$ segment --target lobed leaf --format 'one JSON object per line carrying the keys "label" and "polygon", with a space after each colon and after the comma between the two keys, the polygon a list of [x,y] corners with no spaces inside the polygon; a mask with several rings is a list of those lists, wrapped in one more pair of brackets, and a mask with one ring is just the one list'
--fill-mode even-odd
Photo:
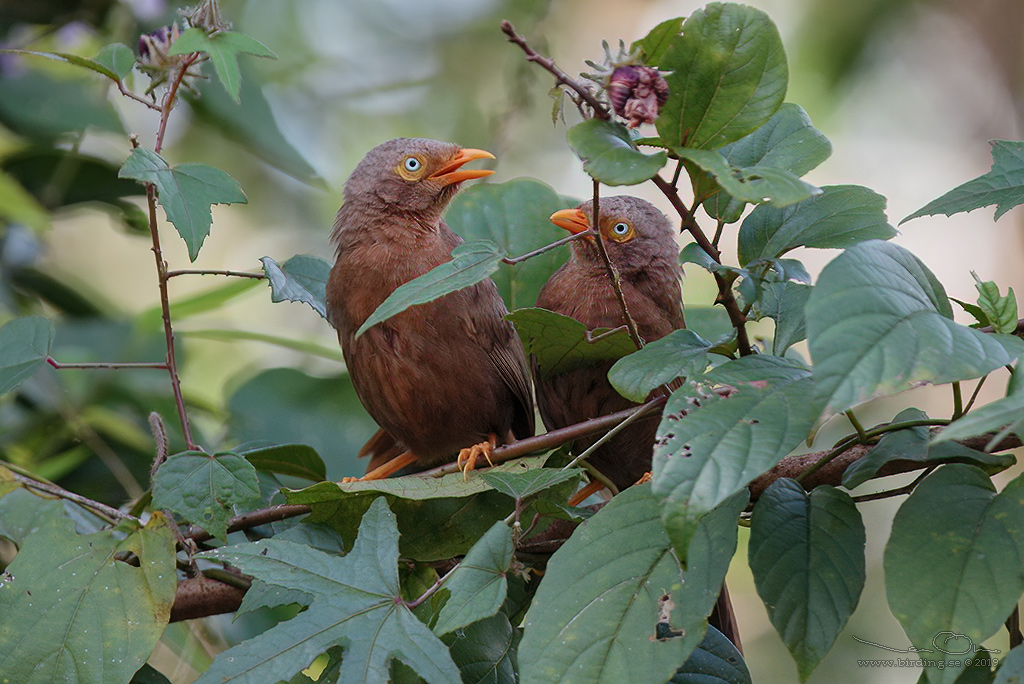
{"label": "lobed leaf", "polygon": [[767,609],[772,623],[796,662],[801,682],[805,681],[829,651],[857,605],[865,580],[865,528],[853,499],[841,490],[821,485],[808,494],[796,480],[781,478],[773,483],[758,500],[752,512],[748,556],[756,588]]}
{"label": "lobed leaf", "polygon": [[579,468],[565,469],[541,468],[535,468],[525,472],[495,472],[494,469],[481,473],[481,478],[494,489],[507,495],[518,501],[522,501],[534,495],[575,478],[580,477],[583,471]]}
{"label": "lobed leaf", "polygon": [[227,562],[270,585],[309,593],[314,599],[307,610],[218,655],[208,670],[197,680],[198,684],[245,682],[255,684],[286,679],[308,666],[318,655],[337,645],[344,650],[337,681],[388,682],[390,661],[398,658],[431,684],[449,684],[459,679],[459,672],[444,644],[410,611],[401,598],[398,574],[398,529],[395,517],[382,499],[374,501],[363,516],[353,548],[344,558],[330,555],[301,544],[271,539],[212,550],[200,556]]}
{"label": "lobed leaf", "polygon": [[153,479],[153,506],[159,510],[168,509],[203,528],[216,537],[226,541],[228,520],[233,514],[233,505],[252,502],[260,498],[259,485],[254,466],[240,455],[232,453],[220,453],[212,455],[196,451],[187,451],[171,456],[158,467]]}
{"label": "lobed leaf", "polygon": [[600,329],[589,332],[583,324],[572,318],[541,308],[526,308],[511,312],[504,317],[514,324],[527,352],[535,357],[542,377],[549,377],[581,367],[620,358],[637,349],[625,329],[603,336],[607,331]]}
{"label": "lobed leaf", "polygon": [[771,318],[775,321],[775,329],[772,341],[772,354],[782,356],[794,344],[806,338],[806,323],[805,308],[812,289],[812,286],[790,281],[765,284],[761,292],[761,296],[756,305],[759,316]]}
{"label": "lobed leaf", "polygon": [[439,636],[447,634],[493,615],[498,612],[505,600],[507,591],[506,574],[512,561],[514,550],[511,527],[503,521],[497,521],[491,528],[468,552],[442,586],[451,593],[433,626],[433,632]]}
{"label": "lobed leaf", "polygon": [[928,673],[931,684],[952,683],[963,668],[963,659],[958,654],[968,652],[961,647],[980,643],[997,632],[1024,592],[1024,476],[1017,476],[998,495],[989,477],[979,469],[964,464],[944,465],[924,479],[897,512],[883,558],[889,607],[916,649],[933,649],[932,658],[946,661],[945,667]]}
{"label": "lobed leaf", "polygon": [[786,208],[763,205],[755,208],[742,223],[739,233],[739,258],[741,265],[764,259],[774,259],[797,247],[844,248],[869,239],[888,239],[896,235],[896,230],[888,223],[884,212],[886,201],[884,197],[862,186],[842,185],[823,187],[821,194]]}
{"label": "lobed leaf", "polygon": [[1018,310],[1015,295],[1012,288],[1008,288],[1007,295],[1001,297],[997,284],[992,281],[983,281],[972,271],[979,294],[978,305],[991,325],[997,333],[1013,334],[1017,328],[1018,318]]}
{"label": "lobed leaf", "polygon": [[441,264],[420,276],[396,288],[363,323],[356,332],[357,338],[372,326],[387,320],[414,305],[429,302],[482,281],[496,271],[506,253],[489,240],[481,240],[476,242],[461,244],[452,251],[452,260]]}
{"label": "lobed leaf", "polygon": [[887,242],[872,240],[853,245],[824,268],[806,306],[809,348],[814,363],[815,397],[825,405],[827,413],[836,413],[871,398],[908,389],[922,383],[943,383],[974,378],[1011,363],[1024,347],[1020,341],[1008,337],[1009,346],[1018,350],[1012,353],[993,337],[953,322],[950,305],[941,284],[917,258],[903,248]]}
{"label": "lobed leaf", "polygon": [[783,45],[776,26],[763,11],[745,5],[714,2],[692,13],[684,22],[682,35],[673,40],[659,66],[672,72],[666,76],[670,94],[656,122],[658,133],[667,145],[713,150],[744,137],[766,123],[783,102],[788,83],[788,70]]}
{"label": "lobed leaf", "polygon": [[241,74],[237,59],[239,54],[245,54],[276,59],[276,55],[260,42],[246,35],[229,31],[219,31],[211,35],[198,28],[188,28],[175,40],[168,51],[168,55],[178,55],[196,52],[206,53],[213,64],[219,80],[235,102],[240,102]]}
{"label": "lobed leaf", "polygon": [[307,304],[322,317],[326,319],[326,284],[332,267],[331,263],[320,257],[308,255],[295,255],[280,265],[271,257],[262,257],[260,261],[271,288],[271,297],[273,302],[289,301]]}
{"label": "lobed leaf", "polygon": [[660,339],[649,343],[642,348],[616,361],[608,373],[609,382],[623,396],[635,402],[644,402],[652,390],[662,385],[670,383],[677,378],[702,374],[708,363],[707,353],[713,344],[691,330],[679,329]]}
{"label": "lobed leaf", "polygon": [[208,235],[212,221],[211,204],[247,203],[247,198],[236,181],[223,171],[203,164],[190,163],[171,166],[154,151],[143,148],[136,148],[122,166],[117,176],[153,184],[157,187],[159,201],[168,219],[175,227],[188,246],[190,260],[195,261],[202,245]]}
{"label": "lobed leaf", "polygon": [[569,146],[583,162],[584,171],[597,180],[609,186],[638,184],[650,179],[662,168],[667,160],[667,153],[663,151],[647,154],[639,151],[630,136],[628,129],[620,123],[591,118],[587,119],[568,130],[566,137]]}
{"label": "lobed leaf", "polygon": [[9,321],[0,327],[0,395],[16,388],[45,364],[50,352],[54,331],[52,322],[39,316],[27,316]]}

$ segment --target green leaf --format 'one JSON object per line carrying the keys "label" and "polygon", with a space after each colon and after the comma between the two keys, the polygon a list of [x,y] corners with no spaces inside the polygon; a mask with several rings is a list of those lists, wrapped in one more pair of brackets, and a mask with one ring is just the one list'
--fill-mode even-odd
{"label": "green leaf", "polygon": [[660,339],[649,343],[641,349],[618,360],[609,371],[608,378],[613,387],[626,398],[636,402],[644,402],[651,391],[678,378],[702,374],[708,363],[707,353],[712,344],[691,330],[679,329]]}
{"label": "green leaf", "polygon": [[446,636],[442,639],[449,647],[449,651],[453,659],[458,666],[464,683],[473,684],[515,684],[518,680],[518,668],[516,664],[516,647],[519,635],[517,629],[512,626],[508,617],[502,612],[492,617],[484,619]]}
{"label": "green leaf", "polygon": [[[659,517],[657,501],[646,484],[627,488],[579,528],[552,557],[524,621],[524,633],[518,653],[522,684],[541,682],[635,682],[666,682],[702,640],[706,624],[702,616],[692,613],[682,598],[683,576]],[[682,636],[657,637],[659,623]]]}
{"label": "green leaf", "polygon": [[1018,310],[1015,295],[1012,288],[1008,288],[1006,297],[1000,296],[998,287],[994,281],[982,281],[973,270],[971,275],[975,278],[976,288],[979,293],[978,305],[997,333],[1012,334],[1016,330],[1018,319]]}
{"label": "green leaf", "polygon": [[759,204],[770,202],[777,208],[800,202],[821,193],[820,189],[800,179],[796,174],[784,169],[756,165],[743,167],[733,166],[720,151],[681,147],[672,150],[679,157],[710,173],[723,191],[740,202]]}
{"label": "green leaf", "polygon": [[491,241],[483,240],[457,246],[452,252],[452,260],[444,263],[400,286],[386,298],[356,331],[357,338],[374,325],[387,320],[410,307],[435,300],[445,295],[468,287],[482,281],[496,271],[506,253]]}
{"label": "green leaf", "polygon": [[129,684],[172,684],[170,680],[157,670],[147,663],[135,673]]}
{"label": "green leaf", "polygon": [[[1010,432],[1024,437],[1024,389],[1012,380],[1007,396],[975,409],[944,428],[932,439],[932,443],[941,443],[956,440],[961,440],[995,431],[996,433],[986,446],[986,450],[992,450]],[[1019,378],[1022,371],[1014,369],[1013,378]]]}
{"label": "green leaf", "polygon": [[340,645],[344,650],[338,682],[388,682],[391,659],[399,659],[432,684],[448,684],[459,680],[459,672],[443,643],[408,609],[401,598],[398,575],[398,530],[395,517],[383,500],[375,500],[364,515],[352,550],[343,557],[326,554],[304,545],[271,539],[214,550],[200,556],[227,561],[242,571],[272,585],[307,592],[315,597],[307,610],[257,636],[218,655],[196,684],[250,682],[258,684],[289,678],[330,647]]}
{"label": "green leaf", "polygon": [[901,224],[917,217],[942,213],[948,216],[958,213],[972,211],[983,206],[996,205],[995,221],[1011,209],[1024,202],[1024,142],[1019,141],[991,140],[993,164],[990,171],[955,188],[903,219]]}
{"label": "green leaf", "polygon": [[848,494],[830,486],[818,486],[809,495],[795,479],[783,478],[774,482],[759,499],[752,512],[748,554],[756,588],[767,609],[772,623],[796,662],[801,682],[805,681],[831,648],[858,603],[865,581],[865,528],[855,504]]}
{"label": "green leaf", "polygon": [[506,577],[514,552],[511,528],[503,521],[498,521],[469,551],[443,586],[450,591],[450,596],[441,611],[432,631],[440,636],[467,626],[477,621],[491,616],[498,612],[505,600],[507,590]]}
{"label": "green leaf", "polygon": [[524,472],[496,472],[492,470],[481,473],[481,477],[488,485],[518,501],[522,501],[534,495],[557,485],[579,477],[583,471],[578,468],[566,469],[537,468]]}
{"label": "green leaf", "polygon": [[680,264],[693,263],[711,272],[717,264],[711,256],[696,242],[688,242],[680,252]]}
{"label": "green leaf", "polygon": [[[565,232],[548,221],[551,214],[573,203],[559,196],[550,186],[530,178],[521,178],[503,183],[490,183],[474,185],[456,194],[445,214],[445,220],[456,233],[467,241],[480,240],[491,240],[508,254],[517,256],[531,252],[565,236]],[[532,306],[547,279],[566,259],[568,252],[567,248],[547,251],[515,265],[502,263],[492,277],[509,310]]]}
{"label": "green leaf", "polygon": [[[167,520],[157,512],[145,527],[106,530],[86,535],[76,535],[68,518],[51,518],[26,538],[14,560],[7,567],[0,597],[0,644],[0,671],[9,681],[24,684],[48,684],[52,682],[75,682],[79,684],[106,684],[110,682],[127,682],[149,657],[168,621],[176,587],[173,534]],[[129,552],[138,558],[138,566],[123,561]]]}
{"label": "green leaf", "polygon": [[811,286],[788,281],[767,284],[762,288],[761,297],[756,306],[759,316],[771,318],[775,321],[775,330],[772,341],[772,354],[782,356],[790,346],[806,338],[806,325],[805,306],[812,290]]}
{"label": "green leaf", "polygon": [[848,185],[823,187],[820,195],[783,209],[763,205],[755,208],[743,222],[739,232],[739,257],[741,266],[759,260],[777,258],[797,247],[844,248],[868,239],[888,239],[896,235],[896,231],[887,221],[885,214],[886,198],[865,187]]}
{"label": "green leaf", "polygon": [[262,257],[260,261],[271,288],[271,297],[273,302],[291,301],[307,304],[322,317],[326,319],[326,284],[333,264],[322,258],[309,255],[295,255],[280,265],[270,257]]}
{"label": "green leaf", "polygon": [[875,240],[855,244],[826,266],[808,300],[806,309],[809,346],[814,365],[816,398],[824,402],[827,413],[837,413],[868,399],[905,390],[925,382],[938,384],[979,377],[1016,359],[993,337],[955,323],[944,290],[933,274],[913,255],[896,244]]}
{"label": "green leaf", "polygon": [[260,499],[259,486],[254,466],[236,453],[220,453],[212,455],[195,451],[187,451],[171,456],[159,466],[153,479],[153,506],[160,510],[167,509],[198,525],[218,538],[226,540],[228,519],[233,515],[233,504],[243,504]]}
{"label": "green leaf", "polygon": [[624,329],[593,342],[587,341],[606,331],[599,329],[589,335],[585,326],[574,319],[542,308],[526,308],[511,312],[504,317],[514,324],[527,352],[536,357],[541,377],[548,377],[604,361],[614,360],[634,351],[636,347]]}
{"label": "green leaf", "polygon": [[317,482],[326,480],[326,468],[323,461],[315,449],[305,444],[285,444],[253,449],[242,450],[237,453],[242,456],[257,470],[303,478]]}
{"label": "green leaf", "polygon": [[7,173],[0,171],[0,219],[5,219],[4,223],[23,223],[37,231],[46,230],[50,225],[50,219],[46,210],[17,180]]}
{"label": "green leaf", "polygon": [[699,334],[706,339],[719,343],[725,338],[733,338],[736,333],[723,306],[702,307],[698,306],[688,306],[685,313],[687,328]]}
{"label": "green leaf", "polygon": [[[934,648],[943,635],[962,635],[955,644],[946,644],[946,653],[964,653],[959,647],[966,638],[977,645],[998,631],[1024,591],[1024,477],[1016,477],[998,495],[989,477],[973,466],[954,464],[942,466],[922,481],[897,512],[884,556],[886,590],[890,609],[916,648]],[[954,681],[961,668],[949,662],[960,657],[953,654],[940,672],[929,672],[929,681],[936,684]]]}
{"label": "green leaf", "polygon": [[752,684],[752,679],[742,655],[727,637],[710,625],[703,640],[667,684]]}
{"label": "green leaf", "polygon": [[114,75],[104,74],[118,81],[122,80],[132,71],[136,60],[134,52],[127,46],[121,43],[113,43],[105,46],[94,56],[93,61],[109,70]]}
{"label": "green leaf", "polygon": [[27,316],[9,321],[0,328],[0,395],[15,389],[45,363],[49,355],[54,333],[53,325],[49,320],[36,316]]}
{"label": "green leaf", "polygon": [[209,55],[218,77],[225,89],[236,102],[240,101],[241,74],[237,60],[238,54],[245,54],[276,59],[276,55],[260,42],[246,35],[229,31],[220,31],[211,35],[198,28],[188,28],[174,42],[168,52],[169,55],[184,54],[195,52],[202,52]]}
{"label": "green leaf", "polygon": [[[782,169],[801,177],[830,156],[832,147],[827,137],[813,126],[808,115],[800,106],[792,103],[784,103],[764,125],[737,141],[721,148],[720,152],[732,166],[741,168],[755,166]],[[711,217],[730,223],[739,220],[746,204],[719,190],[703,201],[702,205]],[[714,189],[704,187],[703,178],[699,175],[695,180],[697,196],[705,196]]]}
{"label": "green leaf", "polygon": [[131,178],[143,183],[151,183],[156,185],[159,201],[169,221],[173,224],[188,246],[190,260],[195,261],[201,247],[209,232],[212,221],[211,204],[247,203],[247,198],[236,181],[223,171],[203,164],[190,163],[171,166],[154,151],[143,148],[136,148],[121,168],[118,176]]}
{"label": "green leaf", "polygon": [[[883,465],[891,461],[942,462],[956,462],[976,465],[992,475],[1014,464],[1015,460],[1012,455],[990,455],[956,443],[940,444],[938,439],[929,445],[930,429],[926,426],[898,430],[884,434],[871,451],[848,466],[843,475],[842,483],[847,489],[851,489],[874,477]],[[927,415],[918,409],[911,408],[902,411],[893,419],[893,423],[926,419]]]}
{"label": "green leaf", "polygon": [[674,40],[659,66],[672,72],[665,77],[671,91],[656,123],[659,134],[667,145],[706,149],[716,149],[745,136],[766,123],[783,102],[788,84],[788,70],[783,45],[776,26],[763,11],[744,5],[716,2],[694,12],[684,22],[682,35]]}
{"label": "green leaf", "polygon": [[54,138],[72,132],[79,133],[91,127],[119,134],[125,133],[123,125],[107,97],[107,85],[90,78],[69,79],[52,76],[42,70],[28,70],[17,75],[6,75],[0,81],[0,123],[21,135],[48,142]]}
{"label": "green leaf", "polygon": [[569,146],[584,163],[583,168],[593,178],[607,185],[634,185],[650,179],[663,167],[667,159],[667,153],[662,150],[650,155],[639,151],[631,140],[628,129],[620,123],[590,118],[570,128],[565,136]]}
{"label": "green leaf", "polygon": [[677,17],[663,21],[653,28],[645,37],[633,42],[630,46],[630,53],[638,52],[644,65],[657,67],[666,54],[672,43],[681,32],[685,17]]}
{"label": "green leaf", "polygon": [[993,684],[1021,684],[1024,680],[1024,646],[1017,646],[1010,650],[1005,657],[1000,660],[998,669]]}
{"label": "green leaf", "polygon": [[[696,523],[701,517],[770,468],[800,444],[818,416],[817,408],[807,397],[812,386],[809,370],[798,362],[766,355],[757,355],[726,362],[683,385],[672,394],[664,409],[653,456],[653,490],[662,500],[662,517],[676,547],[685,548]],[[723,386],[734,388],[733,394],[725,398],[715,389]]]}

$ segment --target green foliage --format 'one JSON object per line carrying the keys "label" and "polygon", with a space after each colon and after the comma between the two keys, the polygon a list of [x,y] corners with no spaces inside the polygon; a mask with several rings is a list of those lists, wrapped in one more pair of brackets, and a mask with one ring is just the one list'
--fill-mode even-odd
{"label": "green foliage", "polygon": [[473,285],[485,279],[496,270],[506,253],[491,241],[483,240],[460,245],[452,250],[452,260],[444,263],[400,286],[380,304],[355,333],[357,338],[372,326],[385,321],[412,306],[432,301],[444,295]]}
{"label": "green foliage", "polygon": [[156,153],[144,148],[136,148],[119,171],[119,177],[131,178],[143,183],[151,183],[156,186],[159,201],[167,216],[187,245],[190,259],[195,260],[204,241],[209,234],[212,217],[210,207],[214,204],[246,203],[247,199],[237,182],[224,172],[204,164],[189,163],[172,166]]}
{"label": "green foliage", "polygon": [[805,681],[827,653],[857,605],[865,580],[865,528],[853,500],[845,493],[833,487],[819,486],[808,494],[797,481],[783,478],[773,483],[758,501],[752,512],[749,560],[758,592],[765,604],[773,625],[796,661],[801,681]]}
{"label": "green foliage", "polygon": [[641,349],[618,360],[611,368],[608,375],[610,383],[623,396],[637,402],[644,402],[651,391],[678,378],[702,374],[708,362],[707,353],[712,344],[697,334],[686,329],[674,331],[665,337],[647,344]]}
{"label": "green foliage", "polygon": [[[1024,572],[1018,559],[1024,554],[1024,478],[1016,477],[998,495],[988,475],[971,465],[947,464],[928,476],[902,505],[895,518],[884,559],[889,606],[916,648],[932,648],[934,641],[951,632],[955,641],[943,643],[945,653],[961,653],[966,643],[980,643],[998,630],[1024,592]],[[947,656],[947,668],[928,673],[931,683],[952,682],[963,667],[948,662],[959,657]],[[937,652],[934,659],[943,659]]]}
{"label": "green foliage", "polygon": [[322,317],[326,319],[326,285],[332,265],[322,258],[308,255],[295,255],[280,265],[270,257],[262,257],[263,270],[270,284],[272,302],[288,301],[306,303]]}
{"label": "green foliage", "polygon": [[219,31],[211,35],[198,28],[188,28],[173,43],[168,54],[173,55],[184,55],[195,52],[207,53],[213,64],[218,78],[226,90],[236,102],[240,102],[241,75],[237,59],[239,54],[249,54],[261,57],[277,58],[275,54],[260,42],[246,35],[229,31]]}
{"label": "green foliage", "polygon": [[712,626],[709,626],[704,639],[687,660],[670,680],[668,684],[711,684],[718,682],[725,684],[752,684],[752,679],[741,654],[727,637]]}
{"label": "green foliage", "polygon": [[503,521],[499,521],[472,547],[444,585],[450,595],[432,628],[435,634],[440,636],[468,626],[482,619],[490,617],[500,609],[506,598],[507,586],[505,577],[513,558],[514,548],[511,528]]}
{"label": "green foliage", "polygon": [[518,309],[506,316],[515,326],[526,350],[536,358],[542,376],[546,377],[603,361],[615,360],[637,349],[625,329],[609,334],[601,329],[588,332],[585,326],[574,319],[540,308]]}
{"label": "green foliage", "polygon": [[54,331],[52,323],[42,317],[32,316],[9,321],[0,328],[0,395],[16,388],[44,364],[49,354]]}
{"label": "green foliage", "polygon": [[[6,617],[0,623],[0,669],[8,679],[29,684],[65,681],[101,684],[116,681],[127,682],[148,658],[167,622],[177,583],[173,567],[173,534],[167,520],[155,512],[149,524],[117,531],[109,529],[85,535],[76,534],[72,521],[63,515],[46,517],[25,539],[18,554],[6,570],[0,596],[0,613]],[[127,552],[137,556],[138,566],[124,562]]]}
{"label": "green foliage", "polygon": [[1016,329],[1018,321],[1018,309],[1013,289],[1009,288],[1005,296],[1000,296],[998,285],[992,281],[983,281],[972,271],[979,294],[978,307],[984,315],[985,319],[997,333],[1013,334]]}
{"label": "green foliage", "polygon": [[663,150],[650,155],[639,151],[634,144],[626,127],[618,123],[596,119],[588,119],[569,129],[566,135],[567,142],[583,163],[584,170],[595,179],[609,186],[634,185],[649,180],[666,164],[667,156]]}
{"label": "green foliage", "polygon": [[239,455],[243,456],[257,470],[298,477],[316,482],[326,480],[326,467],[316,450],[304,444],[284,444],[238,451]]}
{"label": "green foliage", "polygon": [[159,510],[168,509],[185,519],[200,525],[216,537],[227,541],[227,523],[233,512],[233,505],[247,503],[259,499],[260,495],[255,469],[245,458],[233,453],[222,453],[211,455],[200,452],[188,451],[171,456],[156,469],[153,481],[153,505]]}
{"label": "green foliage", "polygon": [[720,151],[681,147],[672,149],[679,158],[712,175],[719,186],[734,199],[740,202],[760,204],[768,202],[777,207],[783,207],[808,199],[821,193],[820,189],[803,181],[795,174],[787,170],[766,166],[737,167],[730,163]]}
{"label": "green foliage", "polygon": [[957,213],[966,212],[985,206],[996,205],[995,219],[997,220],[1006,212],[1024,202],[1024,142],[996,140],[991,142],[993,163],[991,170],[987,173],[963,184],[934,200],[902,220],[901,224],[914,218],[941,213],[950,216]]}
{"label": "green foliage", "polygon": [[202,554],[206,558],[222,559],[271,585],[308,592],[314,598],[306,611],[219,655],[197,682],[266,682],[286,679],[310,664],[315,657],[337,643],[344,648],[339,681],[387,682],[391,660],[398,657],[431,684],[448,684],[459,679],[459,671],[443,643],[401,601],[397,568],[399,535],[396,520],[382,498],[373,502],[363,517],[354,546],[343,558],[332,556],[300,544],[272,539],[227,547]]}

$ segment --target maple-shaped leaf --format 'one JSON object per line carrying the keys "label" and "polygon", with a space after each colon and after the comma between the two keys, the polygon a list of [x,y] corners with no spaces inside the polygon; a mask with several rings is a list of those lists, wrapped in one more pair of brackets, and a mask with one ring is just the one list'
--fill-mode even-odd
{"label": "maple-shaped leaf", "polygon": [[246,35],[229,31],[220,31],[211,35],[198,28],[190,28],[183,32],[175,41],[168,52],[169,55],[199,52],[208,54],[219,79],[236,104],[240,102],[241,75],[237,60],[238,54],[249,54],[261,57],[276,58],[275,54],[260,42]]}
{"label": "maple-shaped leaf", "polygon": [[951,190],[905,218],[900,223],[919,217],[941,213],[950,216],[957,213],[966,212],[985,206],[996,205],[995,219],[997,220],[1006,212],[1024,202],[1024,141],[995,140],[991,142],[993,163],[990,171]]}
{"label": "maple-shaped leaf", "polygon": [[143,148],[136,148],[122,166],[117,176],[121,178],[131,178],[142,183],[151,183],[156,186],[159,202],[164,209],[168,220],[173,224],[188,246],[190,260],[195,261],[202,245],[209,233],[212,221],[211,204],[247,203],[247,198],[238,183],[225,172],[205,164],[189,163],[171,166],[156,152]]}
{"label": "maple-shaped leaf", "polygon": [[205,558],[225,561],[266,583],[283,589],[303,591],[314,597],[307,610],[261,634],[218,655],[196,684],[249,682],[259,684],[289,679],[332,646],[340,645],[344,650],[338,682],[388,682],[391,661],[396,658],[416,671],[426,682],[440,684],[461,681],[458,669],[444,644],[410,611],[401,598],[398,575],[398,530],[395,516],[382,497],[373,501],[363,518],[352,550],[343,557],[325,553],[306,545],[272,539],[226,547],[201,554]]}

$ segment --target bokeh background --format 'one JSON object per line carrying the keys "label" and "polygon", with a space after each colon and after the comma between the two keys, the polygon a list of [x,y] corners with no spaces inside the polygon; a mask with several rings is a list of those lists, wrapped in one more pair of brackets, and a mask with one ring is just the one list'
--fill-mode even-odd
{"label": "bokeh background", "polygon": [[[564,122],[552,123],[551,78],[506,41],[497,26],[504,18],[572,75],[602,56],[601,41],[634,41],[663,19],[688,14],[703,4],[694,0],[612,2],[607,0],[222,0],[223,15],[279,55],[276,62],[243,56],[245,109],[234,108],[217,83],[202,84],[203,96],[174,112],[164,152],[172,162],[199,161],[224,169],[242,184],[250,203],[214,209],[214,228],[193,268],[258,271],[261,256],[281,261],[298,253],[332,257],[327,239],[344,180],[366,150],[394,136],[423,136],[489,149],[498,157],[492,182],[535,177],[565,196],[587,197],[591,185],[563,137],[578,115],[567,107]],[[887,197],[891,224],[950,189],[989,170],[989,139],[1020,139],[1024,90],[1024,3],[1015,0],[749,0],[774,18],[786,45],[790,74],[789,100],[800,104],[834,144],[833,156],[807,177],[814,184],[850,183],[868,186]],[[327,461],[331,478],[359,473],[353,453],[374,428],[345,381],[334,333],[304,304],[271,304],[265,284],[210,277],[180,277],[170,282],[185,388],[202,441],[212,450],[265,440],[311,443]],[[57,165],[37,172],[53,216],[45,221],[12,219],[13,196],[0,188],[0,322],[30,312],[60,318],[55,356],[62,361],[159,359],[159,301],[147,234],[129,228],[132,208],[74,203],[70,188],[103,172]],[[45,370],[0,404],[0,456],[98,499],[118,503],[144,488],[152,449],[144,415],[154,408],[173,421],[166,376],[160,372],[86,374]],[[0,169],[45,150],[77,151],[119,166],[129,151],[128,132],[152,147],[157,121],[155,114],[78,71],[42,60],[0,55]],[[0,46],[90,54],[111,41],[136,46],[139,34],[173,21],[178,5],[172,0],[0,0]],[[1020,209],[993,223],[991,208],[964,215],[921,218],[902,226],[896,241],[921,257],[957,299],[975,300],[972,272],[1024,292]],[[862,505],[868,528],[869,577],[860,608],[810,682],[916,682],[917,670],[858,668],[857,658],[896,657],[852,637],[905,649],[909,643],[887,609],[880,559],[897,500]],[[756,682],[796,682],[796,671],[754,591],[742,546],[729,577],[748,661]],[[251,628],[223,620],[171,627],[160,652],[160,670],[186,683],[213,653]],[[925,389],[870,405],[861,420],[886,420],[908,404],[936,412],[949,411],[948,392]],[[709,277],[687,269],[686,303],[709,305],[715,296]],[[164,223],[163,252],[172,269],[190,267],[183,241]],[[835,253],[804,249],[799,255],[815,275]],[[813,448],[827,448],[847,426],[827,425]],[[629,188],[669,210],[655,188]],[[986,645],[1007,652],[1002,635]],[[134,89],[144,91],[147,79],[135,74]],[[63,105],[48,105],[56,91]]]}

